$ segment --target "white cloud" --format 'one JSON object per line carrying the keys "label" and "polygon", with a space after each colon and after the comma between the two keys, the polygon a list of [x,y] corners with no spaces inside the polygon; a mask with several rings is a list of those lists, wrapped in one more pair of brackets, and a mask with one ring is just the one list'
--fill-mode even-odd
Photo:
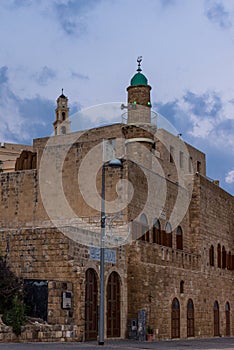
{"label": "white cloud", "polygon": [[[5,135],[15,133],[23,139],[30,137],[30,130],[25,128],[25,114],[21,109],[25,107],[22,101],[29,100],[27,106],[34,101],[39,93],[42,102],[48,100],[55,105],[62,87],[66,92],[71,110],[74,105],[87,107],[112,101],[120,101],[126,103],[126,89],[137,67],[136,59],[139,54],[143,56],[142,69],[152,87],[152,103],[159,101],[163,103],[178,100],[183,114],[178,117],[180,121],[180,132],[184,134],[190,132],[191,139],[198,145],[204,141],[216,148],[234,151],[233,130],[233,123],[226,120],[234,119],[234,105],[232,101],[234,94],[233,78],[234,62],[233,27],[229,26],[234,23],[234,2],[217,0],[148,0],[140,5],[132,0],[53,0],[49,1],[39,0],[1,0],[0,5],[1,36],[0,44],[3,49],[1,53],[1,66],[8,66],[8,88],[15,98],[6,97],[1,113],[3,122],[0,133]],[[182,100],[187,91],[195,92],[192,106]],[[223,107],[219,110],[218,100],[206,91],[217,91]],[[0,80],[4,78],[2,70]],[[223,170],[223,178],[227,170]],[[230,169],[231,164],[225,169]]]}
{"label": "white cloud", "polygon": [[193,124],[192,130],[190,132],[191,135],[195,137],[197,137],[206,138],[211,132],[214,128],[215,124],[213,120],[210,118],[204,118],[198,117],[194,115],[190,115],[189,117]]}
{"label": "white cloud", "polygon": [[18,104],[13,95],[12,96],[7,87],[1,87],[0,120],[1,125],[0,134],[0,140],[5,141],[12,142],[13,140],[20,139],[24,142],[29,139],[30,135],[29,129],[24,127],[26,124],[24,118],[20,115],[19,108]]}
{"label": "white cloud", "polygon": [[225,178],[226,183],[230,184],[233,183],[234,183],[234,170],[231,170],[231,172],[230,170]]}
{"label": "white cloud", "polygon": [[[136,67],[135,59],[138,55],[143,54],[143,69],[154,89],[152,93],[155,99],[166,100],[171,99],[181,93],[186,89],[201,91],[213,86],[229,92],[233,87],[230,71],[234,70],[232,38],[221,30],[217,32],[216,28],[208,25],[204,12],[204,4],[202,0],[164,1],[174,6],[161,6],[162,1],[148,0],[146,6],[141,6],[141,11],[128,0],[110,1],[86,1],[79,1],[83,6],[77,6],[75,1],[59,0],[46,1],[24,1],[30,5],[18,7],[0,5],[0,17],[2,31],[8,34],[0,37],[0,43],[4,50],[2,57],[3,64],[7,64],[11,70],[11,84],[15,92],[23,98],[37,94],[39,89],[43,97],[56,98],[56,91],[63,87],[69,91],[70,101],[79,101],[86,107],[100,103],[125,99],[125,89]],[[82,36],[73,36],[68,34],[63,30],[61,19],[69,13],[77,24],[82,22],[86,29]],[[40,87],[33,77],[44,65],[53,68],[57,73],[57,78],[48,86]],[[82,75],[91,78],[83,86],[71,77],[70,71],[78,72]],[[62,16],[55,8],[66,11]],[[141,25],[143,18],[148,19]]]}

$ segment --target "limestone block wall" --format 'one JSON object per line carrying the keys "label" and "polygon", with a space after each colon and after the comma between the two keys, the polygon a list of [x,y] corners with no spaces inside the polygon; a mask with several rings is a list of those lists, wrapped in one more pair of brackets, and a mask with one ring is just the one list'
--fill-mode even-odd
{"label": "limestone block wall", "polygon": [[[233,271],[217,267],[217,244],[234,254],[233,237],[234,227],[233,214],[234,206],[233,197],[209,181],[205,177],[205,155],[189,146],[189,152],[195,167],[198,160],[201,164],[200,175],[196,174],[192,179],[191,198],[184,187],[178,184],[180,174],[173,163],[169,162],[169,154],[162,141],[156,139],[156,151],[152,158],[152,168],[148,169],[141,164],[125,159],[122,169],[106,169],[106,200],[111,201],[117,198],[116,185],[119,179],[126,179],[130,182],[125,195],[128,199],[133,195],[117,224],[124,222],[138,221],[141,213],[146,215],[149,227],[149,242],[138,241],[133,235],[133,243],[117,248],[117,264],[106,263],[105,278],[105,286],[111,272],[116,270],[121,280],[121,337],[126,335],[128,319],[136,317],[139,309],[146,308],[148,319],[159,339],[171,338],[171,304],[174,297],[179,300],[181,320],[180,337],[187,337],[187,303],[189,298],[193,299],[195,311],[195,336],[213,336],[213,304],[216,299],[220,307],[220,334],[225,335],[225,303],[229,301],[231,309],[231,334],[234,327],[232,310],[234,306],[232,291],[233,281]],[[99,277],[99,261],[90,260],[89,247],[74,239],[78,233],[85,239],[92,237],[94,246],[100,243],[101,167],[103,163],[100,150],[103,138],[119,137],[116,156],[121,158],[124,154],[122,134],[122,123],[112,126],[95,129],[87,132],[55,137],[48,149],[48,166],[45,170],[45,178],[41,172],[42,153],[49,138],[34,140],[34,150],[37,154],[37,169],[0,174],[0,231],[1,253],[7,255],[10,266],[17,275],[25,279],[49,280],[48,320],[50,324],[77,326],[76,340],[85,340],[85,296],[86,272],[88,268],[94,269]],[[153,243],[152,229],[155,218],[160,220],[161,230],[165,231],[166,223],[171,220],[179,194],[189,196],[189,202],[180,220],[172,228],[172,248]],[[72,291],[72,310],[61,310],[61,294],[65,289],[65,284],[67,289]],[[78,175],[85,159],[87,161],[83,174],[88,187],[89,198],[85,198],[78,181]],[[176,249],[176,228],[179,224],[183,229],[183,250]],[[58,194],[58,176],[64,194],[71,211],[67,216],[61,198]],[[95,205],[92,198],[93,192],[91,181],[93,174],[93,165],[97,159],[98,165],[96,169],[94,185],[97,193]],[[209,248],[212,243],[215,248],[215,266],[209,265]],[[43,200],[42,186],[49,181],[47,189],[53,188],[52,197],[46,192]],[[173,136],[171,141],[177,150],[182,140]],[[82,218],[78,225],[70,226],[70,221],[75,217]],[[53,216],[49,215],[47,206],[55,210]],[[56,219],[65,233],[60,232],[55,223]],[[181,281],[184,281],[184,293],[181,292]],[[184,203],[180,202],[179,209],[183,208]],[[184,160],[187,168],[189,159]],[[65,157],[61,162],[65,150]],[[132,186],[134,192],[130,194]],[[93,156],[88,158],[93,151]]]}
{"label": "limestone block wall", "polygon": [[[48,325],[72,325],[76,327],[75,340],[85,340],[85,304],[86,272],[88,268],[93,268],[99,277],[99,261],[91,260],[89,247],[73,241],[60,232],[57,228],[23,228],[25,229],[0,230],[0,246],[1,254],[6,255],[10,267],[15,274],[23,279],[44,280],[48,280]],[[116,248],[116,264],[105,263],[105,285],[107,286],[108,278],[112,271],[116,271],[119,274],[121,283],[121,336],[125,337],[127,322],[127,269],[125,247]],[[72,305],[71,309],[62,309],[62,293],[69,290],[72,294]],[[42,334],[35,336],[39,340],[44,340],[46,336]],[[47,333],[49,339],[54,338],[51,334]],[[64,331],[71,331],[71,328],[64,328]],[[61,332],[61,340],[65,333]],[[23,339],[32,339],[27,336]],[[99,282],[98,284],[98,294],[99,292]]]}
{"label": "limestone block wall", "polygon": [[[34,151],[38,153],[37,162],[37,167],[39,170],[41,158],[45,147],[49,147],[53,148],[57,146],[67,149],[74,147],[77,151],[79,157],[84,157],[87,152],[98,144],[102,144],[103,139],[119,138],[121,139],[123,137],[122,132],[122,124],[116,124],[97,128],[95,128],[79,132],[72,133],[64,135],[60,135],[55,137],[34,139],[33,143],[33,147]],[[123,153],[123,143],[117,145],[117,157],[122,157]]]}
{"label": "limestone block wall", "polygon": [[[163,160],[165,175],[170,174],[171,180],[176,181],[179,176],[197,173],[197,162],[201,163],[199,171],[202,175],[206,176],[206,161],[205,154],[199,150],[184,142],[181,138],[174,135],[163,129],[158,129],[155,135],[156,151],[156,156]],[[174,161],[170,161],[170,152],[172,151],[171,155]],[[174,148],[171,151],[170,147]]]}
{"label": "limestone block wall", "polygon": [[[214,326],[213,307],[215,300],[218,300],[220,308],[220,334],[225,336],[226,326],[225,305],[227,301],[231,304],[231,311],[233,306],[233,298],[232,294],[233,278],[229,271],[220,274],[209,271],[203,272],[201,264],[202,260],[200,255],[197,255],[180,251],[172,251],[166,247],[162,247],[156,244],[150,244],[146,242],[139,241],[129,249],[128,279],[128,314],[130,318],[136,318],[138,309],[147,309],[147,323],[153,327],[155,336],[160,339],[167,339],[171,338],[171,307],[173,299],[177,298],[180,304],[180,338],[187,338],[187,303],[190,298],[193,300],[195,317],[195,337],[212,337],[214,334]],[[233,334],[233,323],[234,319],[232,311],[231,316],[231,334]],[[180,286],[181,281],[183,281],[183,293],[181,293]],[[221,285],[225,285],[225,288],[220,288]]]}
{"label": "limestone block wall", "polygon": [[[172,247],[176,249],[176,231],[178,226],[181,226],[183,234],[183,249],[189,252],[200,253],[200,250],[197,251],[197,240],[199,240],[199,231],[197,237],[191,234],[191,217],[189,210],[192,198],[186,189],[182,187],[179,188],[177,184],[165,178],[159,173],[147,169],[134,163],[129,162],[128,167],[128,179],[134,189],[133,197],[128,207],[128,220],[140,222],[140,215],[145,214],[147,219],[150,232],[150,242],[153,242],[153,226],[156,219],[159,219],[161,228],[161,233],[165,232],[166,224],[171,221],[172,231]],[[137,237],[134,236],[135,233],[133,229],[133,239]],[[196,207],[196,202],[194,206]],[[138,233],[138,238],[140,238]]]}
{"label": "limestone block wall", "polygon": [[38,179],[37,170],[24,170],[26,171],[21,171],[9,173],[4,173],[0,174],[0,227],[5,227],[10,228],[30,226],[37,226],[36,223],[43,221],[48,221],[49,219],[42,203],[40,199],[40,191],[38,183]]}
{"label": "limestone block wall", "polygon": [[45,324],[35,324],[31,325],[27,325],[22,327],[22,332],[20,336],[16,336],[10,327],[4,325],[0,325],[0,342],[58,342],[62,341],[65,342],[71,342],[77,340],[77,326],[73,325],[58,325],[54,326]]}
{"label": "limestone block wall", "polygon": [[212,244],[216,246],[219,242],[222,246],[224,245],[227,251],[231,250],[234,255],[234,244],[233,246],[234,231],[233,229],[234,225],[233,208],[234,202],[233,197],[218,186],[212,183],[212,182],[201,176],[200,179],[201,201],[201,227],[203,238],[204,246],[208,247]]}
{"label": "limestone block wall", "polygon": [[[121,125],[116,125],[109,128],[94,129],[89,133],[84,133],[80,139],[76,142],[69,144],[71,136],[70,135],[53,138],[55,141],[48,149],[48,165],[43,168],[41,174],[40,161],[42,153],[48,138],[35,140],[34,147],[38,155],[38,170],[27,170],[0,174],[0,227],[23,227],[25,226],[38,227],[51,225],[50,219],[55,220],[70,219],[100,215],[101,196],[101,169],[103,162],[102,155],[102,142],[103,138],[119,137],[116,147],[116,157],[122,157],[123,147]],[[106,199],[111,200],[116,197],[116,190],[115,186],[119,179],[124,178],[124,169],[116,169],[106,168],[106,175],[107,182],[106,187]],[[80,171],[82,172],[81,176],[88,185],[87,194],[90,198],[90,203],[80,188],[78,176]],[[81,163],[90,152],[92,156],[81,171],[80,169]],[[98,162],[97,168],[93,168],[96,158]],[[61,144],[62,139],[67,140]],[[76,133],[76,139],[80,135]],[[66,150],[64,159],[62,158]],[[44,186],[47,182],[48,187]]]}
{"label": "limestone block wall", "polygon": [[194,178],[192,193],[191,199],[188,211],[189,219],[189,224],[190,236],[189,238],[192,252],[197,252],[201,255],[202,247],[202,240],[200,224],[201,224],[201,201],[200,196],[201,198],[200,185],[200,180],[199,176],[195,175]]}

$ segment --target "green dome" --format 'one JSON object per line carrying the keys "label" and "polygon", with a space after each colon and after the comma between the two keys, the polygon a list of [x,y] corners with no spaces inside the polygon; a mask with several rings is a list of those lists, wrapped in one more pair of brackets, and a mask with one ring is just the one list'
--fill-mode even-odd
{"label": "green dome", "polygon": [[144,85],[148,85],[148,81],[146,77],[141,73],[140,74],[139,72],[135,74],[131,80],[131,83],[130,81],[131,86]]}

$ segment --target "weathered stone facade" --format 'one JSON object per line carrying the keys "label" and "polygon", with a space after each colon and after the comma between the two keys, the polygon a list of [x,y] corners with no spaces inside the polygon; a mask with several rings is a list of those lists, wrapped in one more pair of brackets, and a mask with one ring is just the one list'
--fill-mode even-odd
{"label": "weathered stone facade", "polygon": [[0,172],[11,172],[15,171],[15,166],[16,160],[20,155],[23,149],[24,150],[30,151],[32,150],[32,146],[27,145],[15,144],[0,142]]}
{"label": "weathered stone facade", "polygon": [[[105,179],[106,214],[112,216],[106,228],[106,245],[116,253],[116,262],[105,262],[105,337],[123,337],[129,336],[129,323],[131,319],[137,319],[138,311],[145,308],[147,315],[146,323],[151,326],[157,339],[234,335],[233,296],[234,247],[233,243],[234,225],[233,213],[234,203],[233,197],[206,178],[205,155],[176,136],[147,122],[143,114],[143,123],[139,123],[139,107],[145,107],[148,119],[151,106],[148,106],[150,86],[136,86],[129,89],[132,93],[130,103],[136,102],[136,115],[132,109],[129,125],[117,124],[69,134],[34,140],[33,147],[37,161],[36,169],[32,169],[0,174],[0,219],[1,253],[6,255],[10,266],[14,272],[25,280],[48,281],[47,321],[52,330],[47,336],[47,340],[85,340],[97,337],[99,294],[99,260],[91,259],[90,246],[100,247],[100,212],[102,179],[101,172],[103,163],[102,154],[103,139],[114,141],[115,157],[122,158],[122,168],[110,168],[106,162]],[[24,334],[35,334],[37,340],[46,340],[46,332],[41,330],[37,332],[28,331]],[[68,292],[71,303],[67,308],[63,303],[63,298]],[[23,335],[21,340],[33,339],[33,335]],[[111,202],[116,202],[112,209],[108,209]],[[121,179],[121,187],[115,189]],[[6,339],[0,332],[0,340]]]}

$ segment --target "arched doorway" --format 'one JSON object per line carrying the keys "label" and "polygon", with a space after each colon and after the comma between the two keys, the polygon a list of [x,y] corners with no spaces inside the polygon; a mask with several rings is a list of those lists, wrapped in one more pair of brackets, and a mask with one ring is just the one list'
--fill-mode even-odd
{"label": "arched doorway", "polygon": [[171,330],[172,338],[180,338],[180,306],[179,302],[177,298],[175,298],[172,303],[171,321]]}
{"label": "arched doorway", "polygon": [[228,301],[225,306],[226,323],[226,336],[230,336],[231,335],[230,326],[230,306]]}
{"label": "arched doorway", "polygon": [[195,334],[194,329],[194,305],[192,299],[190,299],[188,300],[187,309],[187,337],[194,337]]}
{"label": "arched doorway", "polygon": [[97,302],[98,296],[97,281],[97,277],[96,272],[92,269],[88,269],[86,272],[86,281],[85,302],[85,340],[88,340],[97,339],[98,329],[98,306]]}
{"label": "arched doorway", "polygon": [[120,278],[118,274],[119,273],[114,272],[113,271],[109,277],[107,287],[107,337],[120,337]]}
{"label": "arched doorway", "polygon": [[219,328],[219,305],[217,301],[215,301],[214,306],[214,336],[218,336],[220,335]]}

